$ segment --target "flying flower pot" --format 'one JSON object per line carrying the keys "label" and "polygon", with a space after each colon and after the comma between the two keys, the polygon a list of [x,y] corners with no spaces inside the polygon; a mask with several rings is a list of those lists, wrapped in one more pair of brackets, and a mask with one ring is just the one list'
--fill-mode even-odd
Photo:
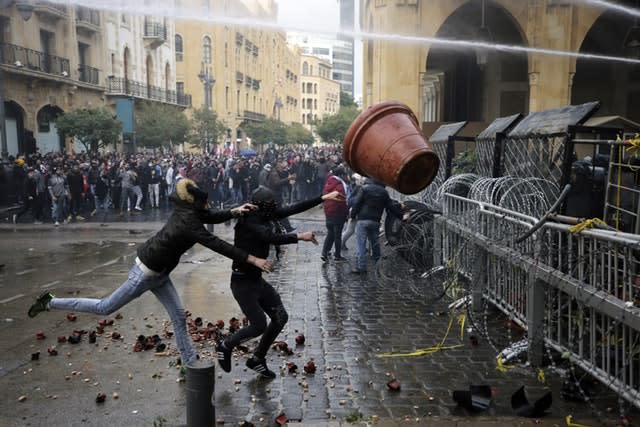
{"label": "flying flower pot", "polygon": [[346,132],[343,147],[343,158],[356,173],[378,180],[404,194],[414,194],[422,190],[431,183],[438,171],[440,160],[421,130],[417,119],[408,106],[396,101],[385,101],[371,106],[357,116]]}

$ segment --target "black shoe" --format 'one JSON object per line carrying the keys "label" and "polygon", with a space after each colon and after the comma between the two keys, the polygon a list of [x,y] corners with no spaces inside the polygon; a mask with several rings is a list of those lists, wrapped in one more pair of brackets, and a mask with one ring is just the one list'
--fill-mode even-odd
{"label": "black shoe", "polygon": [[329,261],[329,257],[325,255],[321,255],[321,259],[323,262],[327,262]]}
{"label": "black shoe", "polygon": [[231,372],[231,350],[226,347],[223,340],[219,340],[216,346],[217,358],[220,367],[226,372]]}
{"label": "black shoe", "polygon": [[253,370],[262,376],[262,377],[271,379],[276,378],[276,374],[272,371],[268,369],[265,359],[256,359],[255,356],[247,360],[246,365],[249,368]]}
{"label": "black shoe", "polygon": [[350,272],[353,274],[361,275],[366,274],[366,270],[363,270],[355,269]]}
{"label": "black shoe", "polygon": [[347,261],[347,259],[341,256],[335,256],[334,259],[335,262],[343,262]]}
{"label": "black shoe", "polygon": [[47,292],[38,297],[38,298],[34,304],[30,307],[28,312],[28,316],[32,318],[44,311],[49,311],[48,304],[54,297],[53,293]]}

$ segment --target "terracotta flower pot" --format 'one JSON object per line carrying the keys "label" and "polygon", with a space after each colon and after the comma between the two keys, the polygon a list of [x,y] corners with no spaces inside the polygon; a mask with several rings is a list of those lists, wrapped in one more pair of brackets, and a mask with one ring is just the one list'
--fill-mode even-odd
{"label": "terracotta flower pot", "polygon": [[421,130],[417,119],[408,106],[396,101],[385,101],[371,106],[360,114],[352,123],[346,133],[343,146],[343,156],[345,160],[354,171],[382,182],[405,194],[414,194],[422,190],[434,179],[439,167],[439,159]]}

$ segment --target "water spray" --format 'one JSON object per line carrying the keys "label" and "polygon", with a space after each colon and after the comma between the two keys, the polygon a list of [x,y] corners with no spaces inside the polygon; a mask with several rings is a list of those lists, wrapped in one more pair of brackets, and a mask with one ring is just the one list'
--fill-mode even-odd
{"label": "water spray", "polygon": [[[276,23],[263,20],[242,18],[222,15],[210,16],[209,11],[203,8],[196,10],[187,10],[169,5],[163,7],[159,5],[150,6],[138,5],[132,2],[105,0],[55,0],[51,2],[63,5],[69,4],[101,10],[137,15],[167,17],[177,20],[184,20],[243,27],[248,27],[274,31],[291,31],[306,34],[314,34],[331,37],[346,36],[354,39],[371,40],[379,40],[392,42],[471,49],[482,49],[506,52],[521,52],[535,54],[612,62],[619,62],[631,64],[640,64],[640,59],[541,48],[468,40],[451,39],[435,37],[355,31],[328,32],[319,28],[283,26]],[[635,16],[640,15],[640,11],[614,4],[601,0],[586,0],[581,2],[614,9]]]}

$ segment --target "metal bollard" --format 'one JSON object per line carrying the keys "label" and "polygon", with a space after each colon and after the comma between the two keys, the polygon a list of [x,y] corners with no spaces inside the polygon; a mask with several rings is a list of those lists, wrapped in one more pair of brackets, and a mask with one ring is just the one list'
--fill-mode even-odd
{"label": "metal bollard", "polygon": [[213,362],[204,360],[197,360],[186,365],[186,385],[187,427],[209,427],[215,425],[214,387],[215,383],[215,365]]}

